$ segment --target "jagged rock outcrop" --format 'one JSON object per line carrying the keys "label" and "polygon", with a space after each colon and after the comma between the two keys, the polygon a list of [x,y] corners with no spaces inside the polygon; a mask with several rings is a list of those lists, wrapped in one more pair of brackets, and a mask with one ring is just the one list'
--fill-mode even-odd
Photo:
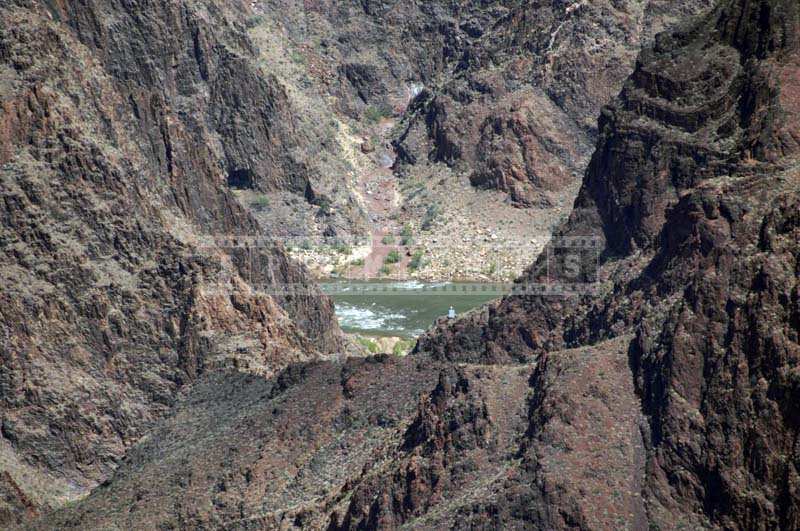
{"label": "jagged rock outcrop", "polygon": [[[693,13],[699,13],[710,5],[706,2],[574,2],[505,2],[488,9],[473,5],[470,11],[442,16],[440,27],[447,27],[457,50],[444,62],[442,75],[424,80],[430,92],[416,102],[406,117],[397,143],[401,164],[429,160],[463,168],[474,186],[503,190],[518,205],[549,207],[561,190],[578,179],[591,153],[597,112],[621,87],[641,46],[649,41],[656,32]],[[454,28],[448,21],[461,22]]]}
{"label": "jagged rock outcrop", "polygon": [[354,119],[377,110],[402,117],[393,137],[399,163],[395,166],[400,175],[427,173],[427,163],[444,163],[468,177],[476,187],[503,190],[518,205],[549,206],[566,185],[578,181],[592,152],[598,110],[615,95],[630,72],[639,49],[659,31],[681,19],[709,8],[711,1],[590,2],[582,1],[527,2],[516,0],[497,2],[419,2],[403,0],[388,2],[299,2],[295,0],[268,0],[256,8],[286,31],[310,62],[306,83],[318,83],[322,93],[335,96],[335,109]]}
{"label": "jagged rock outcrop", "polygon": [[[334,515],[331,527],[344,529],[365,528],[394,528],[424,514],[433,507],[445,501],[450,490],[470,482],[467,478],[474,479],[469,472],[477,468],[473,452],[491,452],[496,450],[496,441],[492,441],[489,425],[492,420],[485,401],[470,390],[471,381],[463,371],[440,371],[438,383],[429,396],[421,398],[416,416],[405,431],[399,453],[389,470],[382,475],[372,474],[359,482],[341,522]],[[453,462],[462,463],[458,468],[449,466]]]}
{"label": "jagged rock outcrop", "polygon": [[[498,360],[498,352],[533,360],[557,349],[593,345],[632,333],[628,349],[632,373],[648,424],[645,439],[647,461],[642,490],[648,520],[657,527],[792,528],[798,525],[796,418],[797,389],[793,376],[800,354],[797,313],[800,242],[795,221],[800,179],[796,130],[800,13],[795,1],[725,1],[704,21],[658,37],[653,48],[644,52],[620,96],[600,119],[600,140],[571,217],[558,233],[561,237],[593,235],[605,243],[595,296],[563,301],[512,295],[468,324],[440,328],[421,341],[419,349],[450,360]],[[523,282],[565,282],[545,266],[552,257],[571,252],[554,246],[530,270]],[[457,329],[466,327],[468,342]]]}
{"label": "jagged rock outcrop", "polygon": [[[165,2],[18,2],[0,6],[0,283],[0,457],[6,506],[2,507],[0,528],[83,495],[112,472],[127,449],[170,408],[179,392],[209,370],[232,367],[269,375],[290,363],[339,354],[344,347],[330,301],[317,292],[301,266],[292,263],[227,190],[230,173],[244,169],[280,187],[295,179],[284,143],[291,143],[291,118],[278,84],[252,67],[248,43],[228,7]],[[297,288],[296,295],[282,293],[285,286]]]}
{"label": "jagged rock outcrop", "polygon": [[[800,107],[800,8],[795,0],[723,0],[711,14],[660,36],[642,55],[620,95],[602,114],[596,151],[569,219],[558,229],[551,244],[518,284],[519,289],[547,288],[550,295],[516,293],[463,319],[444,321],[423,337],[412,356],[297,363],[268,378],[235,372],[198,370],[195,382],[146,438],[130,449],[112,477],[79,502],[39,516],[32,524],[35,528],[140,527],[206,527],[368,529],[374,528],[693,529],[792,529],[800,527],[800,450],[797,445],[800,347],[800,161],[796,118]],[[17,519],[28,509],[23,487],[4,481],[5,513]],[[184,345],[218,347],[223,342],[213,328],[182,335]],[[198,279],[238,278],[222,258],[210,277],[203,260],[196,268]],[[591,292],[552,297],[553,289],[591,285]],[[392,10],[390,4],[367,2],[363,9],[383,16]],[[13,422],[3,426],[4,445],[22,433]],[[258,310],[252,299],[232,297],[232,307]],[[211,318],[213,312],[197,310],[186,320],[193,324]],[[209,356],[184,356],[183,373]],[[479,36],[480,20],[463,30]]]}

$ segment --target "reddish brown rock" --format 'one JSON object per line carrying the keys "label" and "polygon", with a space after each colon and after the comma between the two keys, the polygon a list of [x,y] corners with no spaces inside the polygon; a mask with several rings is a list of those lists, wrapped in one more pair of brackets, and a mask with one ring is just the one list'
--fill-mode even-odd
{"label": "reddish brown rock", "polygon": [[18,526],[31,521],[37,516],[38,512],[36,506],[20,488],[14,480],[8,471],[3,471],[0,475],[0,525],[7,527]]}
{"label": "reddish brown rock", "polygon": [[[7,483],[22,493],[9,503],[19,512],[32,504],[40,511],[84,495],[113,472],[126,450],[173,405],[178,393],[207,372],[228,366],[269,375],[290,363],[339,354],[344,344],[329,300],[316,292],[304,269],[288,260],[281,247],[264,238],[259,227],[228,191],[226,180],[233,168],[247,167],[279,184],[292,178],[282,163],[285,147],[269,138],[291,140],[279,86],[256,73],[245,58],[250,51],[247,41],[223,10],[199,11],[196,7],[172,3],[13,2],[0,8],[0,250],[0,460]],[[286,297],[276,290],[287,284],[307,287],[306,292]],[[213,243],[219,237],[239,237],[243,247]],[[251,114],[247,106],[257,104],[266,110]]]}
{"label": "reddish brown rock", "polygon": [[710,2],[695,2],[655,2],[646,6],[633,2],[512,3],[486,10],[475,8],[470,18],[461,13],[452,16],[463,21],[457,29],[444,24],[456,50],[449,62],[445,57],[444,73],[430,83],[430,87],[417,98],[403,120],[403,131],[396,142],[401,170],[412,173],[421,171],[404,165],[438,161],[465,172],[474,186],[504,191],[519,206],[551,207],[556,192],[578,180],[588,161],[596,133],[596,114],[619,90],[633,66],[637,53],[657,32],[710,7]]}
{"label": "reddish brown rock", "polygon": [[[566,298],[516,293],[463,319],[438,323],[410,357],[315,361],[304,346],[325,341],[326,321],[313,318],[314,307],[253,293],[243,273],[282,272],[268,278],[278,285],[297,273],[277,250],[262,257],[275,267],[251,267],[242,254],[199,253],[164,227],[159,202],[126,187],[127,165],[83,136],[68,135],[57,111],[75,105],[41,89],[24,93],[14,115],[8,124],[36,123],[60,142],[55,153],[40,146],[23,156],[4,146],[7,205],[2,218],[10,241],[6,270],[24,276],[26,290],[3,298],[2,444],[19,469],[66,470],[71,481],[108,479],[80,501],[42,515],[31,524],[37,528],[154,527],[209,527],[370,529],[374,528],[697,529],[792,529],[800,527],[798,458],[800,329],[800,167],[795,125],[800,8],[794,0],[724,0],[711,15],[663,35],[643,54],[620,96],[602,114],[596,151],[572,213],[546,251],[517,285],[592,283],[596,292]],[[445,106],[435,97],[419,109],[437,109],[431,123],[442,160],[462,156]],[[572,239],[601,241],[599,258],[587,250],[574,272],[564,266],[576,251]],[[29,42],[21,34],[3,42],[1,57],[20,65],[31,56],[15,51]],[[538,149],[520,120],[504,118],[499,127],[520,137],[521,151]],[[88,241],[94,254],[78,253],[70,270],[52,256]],[[22,496],[6,485],[14,519],[28,518]],[[398,16],[387,3],[366,2],[362,7],[369,15]],[[354,78],[368,100],[375,88],[367,71]],[[178,311],[165,320],[147,310],[179,303]],[[474,39],[486,32],[478,19],[462,29]],[[217,369],[229,360],[259,375]],[[283,324],[292,313],[308,318],[294,329]],[[17,142],[29,136],[14,125],[5,136]],[[509,171],[524,159],[500,159],[496,163]],[[521,15],[511,21],[521,29],[537,21]],[[184,219],[194,235],[202,215]],[[77,228],[63,212],[84,214]],[[257,341],[276,350],[238,348]],[[80,169],[80,187],[65,169]],[[118,268],[142,280],[132,285]],[[448,54],[421,65],[434,68]],[[102,164],[110,171],[86,171]],[[142,213],[136,225],[128,213]]]}
{"label": "reddish brown rock", "polygon": [[[792,121],[797,80],[783,74],[797,63],[800,20],[796,2],[725,2],[703,22],[659,37],[653,49],[644,53],[619,98],[602,114],[600,139],[573,213],[558,235],[591,235],[597,227],[606,244],[598,276],[599,296],[562,300],[518,296],[508,297],[461,332],[459,323],[425,337],[418,348],[452,360],[538,359],[557,349],[593,345],[634,333],[628,349],[632,373],[648,425],[645,435],[646,473],[641,487],[647,519],[657,527],[795,528],[798,524],[796,421],[797,388],[792,376],[800,355],[798,336],[798,242],[797,213],[800,172]],[[547,260],[570,251],[553,246],[530,270],[524,281],[564,281],[548,273]]]}

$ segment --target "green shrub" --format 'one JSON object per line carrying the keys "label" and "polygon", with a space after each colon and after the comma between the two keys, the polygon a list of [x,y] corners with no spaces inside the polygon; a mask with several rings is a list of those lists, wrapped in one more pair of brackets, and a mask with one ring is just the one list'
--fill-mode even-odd
{"label": "green shrub", "polygon": [[398,263],[401,259],[399,252],[397,250],[393,250],[388,253],[388,254],[385,259],[385,263],[388,264],[393,264]]}
{"label": "green shrub", "polygon": [[301,65],[306,63],[306,59],[305,56],[298,51],[297,50],[293,50],[290,55],[293,62],[297,64],[301,64]]}
{"label": "green shrub", "polygon": [[369,122],[373,123],[377,123],[383,118],[391,116],[392,112],[388,105],[383,104],[379,106],[370,105],[366,108],[364,112],[364,118]]}
{"label": "green shrub", "polygon": [[317,203],[319,207],[318,214],[322,216],[329,216],[332,212],[332,205],[329,199],[323,196]]}
{"label": "green shrub", "polygon": [[269,199],[266,195],[258,195],[251,203],[251,207],[259,211],[263,211],[269,208],[270,204]]}
{"label": "green shrub", "polygon": [[386,235],[382,238],[381,243],[385,245],[393,245],[395,241],[394,236],[390,235]]}
{"label": "green shrub", "polygon": [[411,238],[413,235],[412,226],[411,228],[410,224],[405,224],[400,234],[403,238]]}
{"label": "green shrub", "polygon": [[374,341],[370,339],[363,337],[358,337],[357,339],[358,343],[362,346],[369,352],[373,354],[379,353],[380,349],[379,345]]}
{"label": "green shrub", "polygon": [[264,22],[264,17],[260,15],[256,15],[256,16],[249,17],[246,22],[247,29],[251,29],[259,25]]}
{"label": "green shrub", "polygon": [[433,223],[440,214],[440,210],[438,205],[434,204],[429,207],[424,215],[423,220],[421,226],[422,230],[428,230],[431,228]]}
{"label": "green shrub", "polygon": [[335,243],[334,248],[335,251],[341,254],[347,255],[351,254],[352,250],[351,246],[344,242],[339,241]]}
{"label": "green shrub", "polygon": [[365,261],[363,258],[360,258],[353,260],[351,263],[352,266],[356,266],[360,267],[365,265]]}
{"label": "green shrub", "polygon": [[418,270],[422,265],[423,250],[416,250],[412,255],[411,260],[409,264],[409,268],[413,271]]}
{"label": "green shrub", "polygon": [[409,246],[413,244],[413,238],[410,236],[403,236],[401,240],[401,245],[408,247]]}
{"label": "green shrub", "polygon": [[379,270],[380,274],[384,275],[388,275],[392,272],[392,268],[388,264],[384,264]]}
{"label": "green shrub", "polygon": [[404,356],[408,354],[414,346],[415,342],[412,340],[399,340],[394,346],[392,352],[395,356]]}

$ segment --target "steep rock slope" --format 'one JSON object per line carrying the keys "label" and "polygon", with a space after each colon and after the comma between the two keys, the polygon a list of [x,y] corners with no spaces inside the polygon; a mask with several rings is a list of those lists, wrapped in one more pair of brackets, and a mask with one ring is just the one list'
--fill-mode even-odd
{"label": "steep rock slope", "polygon": [[[280,247],[260,233],[260,228],[227,191],[230,176],[249,172],[271,178],[275,186],[288,186],[297,181],[285,149],[292,143],[292,120],[279,84],[251,66],[252,49],[235,21],[237,15],[211,3],[43,2],[21,1],[0,6],[0,194],[0,459],[4,494],[0,526],[80,496],[108,476],[126,450],[153,421],[166,413],[179,391],[209,369],[230,366],[267,375],[291,362],[338,354],[344,345],[329,301],[315,292],[302,267],[291,262]],[[279,290],[285,285],[300,288],[295,296]]]}
{"label": "steep rock slope", "polygon": [[[400,360],[383,358],[295,365],[266,381],[235,374],[205,374],[180,402],[175,415],[162,421],[148,439],[135,446],[112,478],[82,501],[37,520],[38,528],[161,526],[360,529],[384,528],[637,529],[792,529],[798,527],[798,361],[800,357],[800,168],[797,147],[799,7],[793,0],[725,0],[703,20],[663,35],[642,56],[621,94],[602,116],[598,146],[572,213],[549,248],[520,282],[520,286],[592,284],[595,292],[578,297],[515,295],[465,318],[442,324],[421,340],[416,354]],[[564,241],[600,241],[601,256],[579,255],[581,268],[560,267],[574,259]],[[14,506],[25,511],[24,498]]]}
{"label": "steep rock slope", "polygon": [[[559,231],[559,236],[594,236],[605,242],[595,286],[600,293],[577,301],[515,296],[467,320],[430,334],[419,346],[440,358],[504,362],[548,358],[558,349],[596,344],[633,333],[628,349],[631,369],[646,417],[647,472],[642,491],[650,521],[666,529],[678,524],[732,528],[792,528],[798,526],[797,369],[800,352],[798,321],[798,191],[799,187],[797,111],[800,20],[796,2],[728,1],[699,25],[659,36],[653,48],[643,53],[633,74],[615,103],[604,111],[600,123],[601,137],[571,218]],[[554,247],[531,268],[523,283],[570,282],[549,264],[571,251]]]}
{"label": "steep rock slope", "polygon": [[402,161],[411,162],[428,160],[462,168],[475,186],[503,190],[518,205],[552,206],[566,186],[577,181],[590,155],[597,112],[619,89],[630,70],[638,50],[659,30],[709,6],[709,2],[577,2],[503,2],[487,7],[475,5],[468,12],[461,11],[442,16],[440,27],[449,28],[453,51],[438,77],[427,79],[431,87],[417,99],[398,143]]}
{"label": "steep rock slope", "polygon": [[457,365],[435,361],[424,354],[399,359],[388,357],[294,366],[269,381],[227,373],[204,378],[176,408],[176,412],[131,451],[112,478],[79,503],[35,521],[34,528],[239,527],[257,529],[432,529],[473,527],[532,528],[604,528],[626,526],[640,529],[647,516],[639,493],[644,477],[645,460],[642,417],[626,352],[629,335],[597,347],[562,352],[538,364]]}
{"label": "steep rock slope", "polygon": [[429,161],[464,166],[476,185],[504,189],[516,202],[539,205],[549,192],[560,190],[582,170],[590,153],[597,112],[618,91],[642,45],[667,25],[709,7],[710,2],[521,2],[516,0],[496,2],[419,2],[400,0],[389,2],[316,2],[312,5],[288,0],[255,2],[257,12],[286,29],[310,62],[310,75],[336,97],[338,109],[356,119],[371,108],[402,114],[411,99],[396,141],[401,164]]}
{"label": "steep rock slope", "polygon": [[413,359],[385,356],[377,358],[351,359],[344,363],[327,362],[294,366],[271,379],[228,373],[216,374],[198,383],[170,416],[127,456],[112,480],[98,488],[81,503],[42,520],[42,528],[157,528],[161,527],[274,529],[288,526],[322,528],[327,525],[327,511],[346,503],[350,481],[392,448],[414,416],[417,397],[434,385],[437,372]]}
{"label": "steep rock slope", "polygon": [[[320,156],[330,167],[328,174],[343,172],[333,160],[341,160],[345,169],[341,181],[351,188],[373,223],[398,237],[403,225],[410,227],[415,243],[400,253],[423,253],[422,268],[411,273],[426,279],[491,277],[509,279],[519,275],[539,251],[555,225],[574,199],[594,145],[596,116],[630,74],[638,49],[658,32],[684,17],[710,8],[711,1],[585,2],[503,0],[488,2],[461,1],[303,2],[296,0],[260,0],[253,3],[252,35],[286,87],[296,108],[309,117],[306,130],[325,124]],[[342,146],[333,155],[323,147],[332,144]],[[279,200],[270,201],[269,211],[281,208]],[[456,241],[448,236],[455,231],[464,235]],[[342,211],[341,200],[336,202],[332,211]]]}

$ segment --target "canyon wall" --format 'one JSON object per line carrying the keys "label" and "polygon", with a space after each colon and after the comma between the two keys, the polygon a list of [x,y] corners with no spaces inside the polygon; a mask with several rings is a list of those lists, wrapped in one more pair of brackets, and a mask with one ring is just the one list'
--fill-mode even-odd
{"label": "canyon wall", "polygon": [[[187,527],[373,529],[509,528],[514,529],[792,529],[800,527],[798,484],[798,361],[800,357],[800,130],[800,8],[794,0],[722,0],[712,12],[662,33],[640,54],[620,93],[600,114],[595,148],[570,215],[557,227],[552,242],[519,280],[518,288],[589,287],[574,295],[513,294],[461,318],[437,323],[408,357],[335,358],[341,342],[325,299],[274,298],[252,292],[253,272],[273,271],[273,286],[304,277],[277,249],[260,253],[274,268],[251,269],[237,252],[210,252],[194,241],[223,222],[247,237],[253,222],[229,197],[225,142],[194,142],[173,133],[170,153],[217,153],[218,158],[186,157],[208,163],[208,173],[181,171],[183,162],[155,171],[137,143],[144,111],[124,113],[126,128],[101,118],[129,100],[114,70],[93,53],[80,24],[56,22],[60,10],[3,9],[5,20],[50,28],[54,41],[34,45],[58,55],[57,62],[23,53],[33,34],[5,29],[0,45],[5,93],[26,95],[5,105],[3,157],[7,275],[15,273],[3,312],[3,460],[16,466],[0,476],[5,521],[44,529]],[[382,91],[374,70],[352,67],[342,73],[368,103]],[[362,2],[359,9],[374,17],[398,16],[390,2]],[[432,131],[444,160],[458,153],[434,119]],[[190,11],[222,32],[227,11]],[[101,135],[72,123],[84,115],[97,116],[94,127],[112,127]],[[501,18],[523,38],[530,16]],[[152,91],[162,95],[178,67],[164,70]],[[442,68],[445,59],[415,62],[426,76]],[[479,39],[486,19],[458,29]],[[523,127],[502,120],[491,129],[503,135]],[[169,115],[164,124],[182,130],[188,117]],[[438,29],[430,34],[434,48],[450,49]],[[438,95],[422,91],[415,101],[437,106]],[[221,135],[211,119],[199,129],[210,136]],[[161,318],[170,303],[180,308],[173,321]],[[49,92],[58,95],[50,107],[36,107]],[[43,476],[52,490],[22,480]],[[70,485],[76,502],[59,507]],[[46,129],[48,135],[30,135],[27,123]],[[578,123],[583,107],[575,102],[572,123]],[[205,110],[202,88],[192,106]],[[321,12],[347,8],[320,2]],[[72,69],[70,76],[54,77],[59,68]],[[63,80],[57,92],[47,84],[51,79]],[[105,297],[90,305],[84,293]],[[72,483],[55,481],[61,469]],[[578,253],[574,242],[592,242]],[[561,267],[578,257],[578,268]]]}
{"label": "canyon wall", "polygon": [[[225,6],[162,2],[19,2],[0,6],[0,78],[2,101],[0,116],[0,276],[0,449],[5,497],[36,512],[83,495],[112,472],[129,446],[169,410],[179,392],[207,371],[229,368],[269,375],[289,363],[338,355],[345,347],[330,301],[318,293],[302,267],[294,263],[232,196],[227,185],[231,175],[245,170],[278,186],[305,186],[287,151],[293,142],[292,120],[280,85],[252,65],[252,47]],[[0,508],[2,526],[13,520],[14,509]],[[296,295],[284,295],[282,286],[300,287]]]}

